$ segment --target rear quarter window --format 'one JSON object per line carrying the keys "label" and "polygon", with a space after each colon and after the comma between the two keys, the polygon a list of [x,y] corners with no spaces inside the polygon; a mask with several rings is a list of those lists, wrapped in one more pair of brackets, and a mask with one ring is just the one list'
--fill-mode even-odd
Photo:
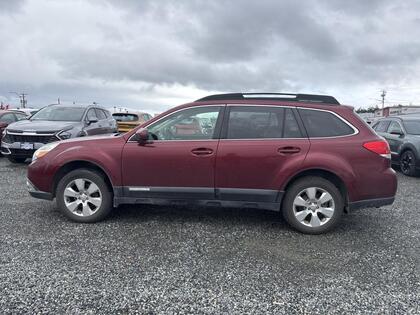
{"label": "rear quarter window", "polygon": [[333,137],[344,136],[354,134],[354,130],[345,122],[334,114],[330,112],[318,110],[306,109],[298,109],[309,137]]}

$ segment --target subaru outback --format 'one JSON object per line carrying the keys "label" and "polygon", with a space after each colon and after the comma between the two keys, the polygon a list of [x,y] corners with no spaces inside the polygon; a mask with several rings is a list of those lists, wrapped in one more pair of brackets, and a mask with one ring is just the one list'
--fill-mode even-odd
{"label": "subaru outback", "polygon": [[343,213],[360,208],[385,206],[393,203],[397,186],[396,176],[390,165],[390,150],[386,141],[379,136],[356,115],[352,107],[340,105],[334,97],[302,94],[283,94],[233,93],[208,96],[191,103],[179,106],[166,112],[125,134],[105,137],[88,137],[47,144],[36,151],[28,170],[27,188],[33,197],[56,201],[59,208],[67,217],[78,222],[95,222],[105,218],[113,208],[121,204],[196,205],[224,207],[247,207],[280,211],[291,226],[304,233],[317,234],[329,231],[338,224]]}

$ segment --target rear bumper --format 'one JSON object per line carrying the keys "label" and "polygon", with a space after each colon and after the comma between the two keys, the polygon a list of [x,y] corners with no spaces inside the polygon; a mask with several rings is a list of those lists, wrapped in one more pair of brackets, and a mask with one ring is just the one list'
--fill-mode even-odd
{"label": "rear bumper", "polygon": [[353,211],[357,209],[366,208],[376,207],[377,208],[379,207],[393,204],[395,197],[389,197],[385,198],[380,198],[364,200],[352,202],[349,202],[348,206],[348,210],[349,212]]}

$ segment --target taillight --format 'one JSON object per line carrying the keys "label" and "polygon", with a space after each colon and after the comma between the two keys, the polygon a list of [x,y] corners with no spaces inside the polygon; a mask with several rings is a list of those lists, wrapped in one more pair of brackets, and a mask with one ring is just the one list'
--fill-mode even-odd
{"label": "taillight", "polygon": [[370,151],[378,154],[385,158],[391,159],[391,154],[389,145],[386,141],[382,140],[378,140],[380,141],[375,141],[367,142],[363,144],[363,147]]}

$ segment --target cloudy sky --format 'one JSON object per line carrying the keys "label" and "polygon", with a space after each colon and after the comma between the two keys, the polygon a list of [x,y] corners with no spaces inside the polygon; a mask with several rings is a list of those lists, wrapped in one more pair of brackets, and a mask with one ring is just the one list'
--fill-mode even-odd
{"label": "cloudy sky", "polygon": [[18,98],[11,91],[28,93],[29,104],[37,107],[55,102],[59,96],[62,102],[90,103],[95,101],[107,107],[116,105],[159,111],[216,92],[260,91],[269,92],[295,92],[333,94],[341,102],[359,107],[378,104],[381,89],[386,89],[388,103],[420,104],[420,0],[350,0],[227,0],[223,1],[185,0],[0,0],[0,101],[18,105]]}

